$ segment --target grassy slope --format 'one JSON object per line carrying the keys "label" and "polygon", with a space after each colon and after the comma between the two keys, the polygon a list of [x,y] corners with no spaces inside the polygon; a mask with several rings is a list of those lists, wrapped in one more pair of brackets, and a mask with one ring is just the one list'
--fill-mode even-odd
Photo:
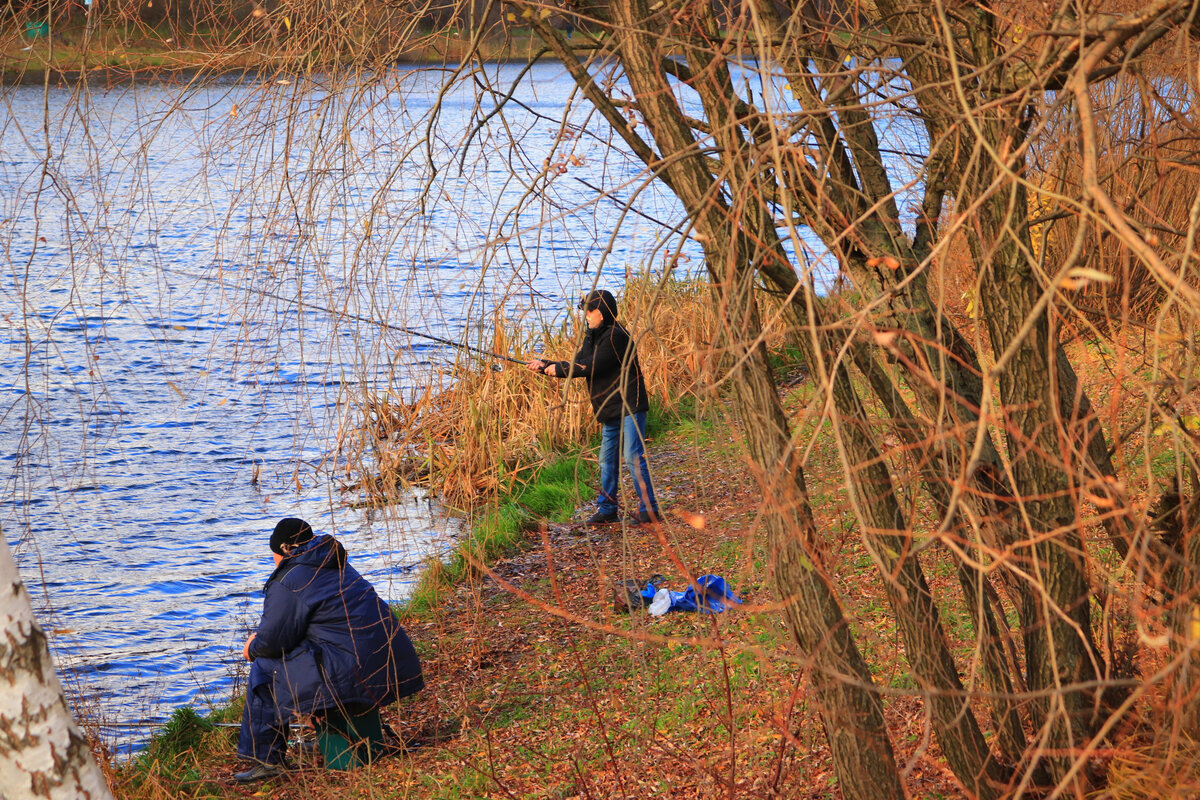
{"label": "grassy slope", "polygon": [[[422,654],[429,688],[388,711],[393,727],[417,746],[405,757],[391,758],[351,774],[304,770],[268,785],[264,796],[283,798],[672,796],[691,797],[724,791],[729,784],[765,797],[773,787],[787,797],[837,797],[826,744],[798,662],[779,623],[755,516],[760,502],[737,445],[715,425],[686,421],[650,443],[650,454],[666,508],[705,515],[703,529],[685,523],[677,512],[658,531],[617,526],[589,530],[574,523],[550,523],[524,534],[524,550],[496,562],[492,570],[442,592],[436,604],[406,614],[404,622]],[[812,456],[812,479],[821,525],[833,542],[841,588],[861,615],[860,641],[880,670],[879,680],[899,693],[889,704],[889,715],[914,791],[928,797],[959,797],[927,737],[920,702],[904,694],[907,682],[902,662],[888,655],[900,648],[869,560],[862,553],[841,493],[832,443],[823,436]],[[722,616],[619,614],[612,607],[612,584],[661,572],[675,590],[686,588],[679,565],[695,574],[716,573],[726,576],[747,604]],[[234,731],[217,731],[201,749],[198,763],[177,773],[194,783],[163,782],[121,792],[130,797],[187,796],[190,785],[202,796],[251,796],[255,790],[232,785]]]}

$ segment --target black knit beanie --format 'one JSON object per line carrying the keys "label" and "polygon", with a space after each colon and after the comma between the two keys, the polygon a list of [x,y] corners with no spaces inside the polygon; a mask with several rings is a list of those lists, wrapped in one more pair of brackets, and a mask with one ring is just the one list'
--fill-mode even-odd
{"label": "black knit beanie", "polygon": [[313,532],[311,526],[304,520],[292,517],[288,517],[281,520],[275,527],[270,539],[270,550],[279,555],[286,555],[281,547],[285,545],[295,546],[307,542],[313,538]]}

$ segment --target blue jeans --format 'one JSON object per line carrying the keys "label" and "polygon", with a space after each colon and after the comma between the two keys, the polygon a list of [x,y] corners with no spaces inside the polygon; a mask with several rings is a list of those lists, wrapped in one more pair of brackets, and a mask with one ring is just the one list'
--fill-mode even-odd
{"label": "blue jeans", "polygon": [[638,511],[658,513],[658,506],[655,498],[645,454],[646,411],[628,415],[613,421],[602,423],[602,437],[599,456],[601,490],[597,503],[599,512],[606,514],[616,513],[618,509],[620,458],[622,451],[633,480],[633,485],[638,498]]}

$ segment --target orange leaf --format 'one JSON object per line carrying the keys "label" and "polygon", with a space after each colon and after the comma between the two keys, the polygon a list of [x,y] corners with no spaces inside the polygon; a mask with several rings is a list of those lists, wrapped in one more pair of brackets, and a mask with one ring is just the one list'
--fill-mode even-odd
{"label": "orange leaf", "polygon": [[884,347],[892,347],[898,337],[898,333],[895,331],[876,331],[873,336],[875,343]]}

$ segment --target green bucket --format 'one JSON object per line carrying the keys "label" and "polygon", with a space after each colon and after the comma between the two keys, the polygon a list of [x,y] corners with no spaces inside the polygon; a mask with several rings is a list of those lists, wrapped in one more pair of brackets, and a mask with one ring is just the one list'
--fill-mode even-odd
{"label": "green bucket", "polygon": [[317,730],[317,740],[324,759],[325,767],[332,770],[351,770],[369,763],[386,753],[385,740],[380,712],[376,709],[358,713],[333,709],[314,720]]}
{"label": "green bucket", "polygon": [[28,21],[25,26],[25,36],[30,39],[45,38],[49,37],[50,33],[50,27],[49,22],[45,20],[39,21]]}

